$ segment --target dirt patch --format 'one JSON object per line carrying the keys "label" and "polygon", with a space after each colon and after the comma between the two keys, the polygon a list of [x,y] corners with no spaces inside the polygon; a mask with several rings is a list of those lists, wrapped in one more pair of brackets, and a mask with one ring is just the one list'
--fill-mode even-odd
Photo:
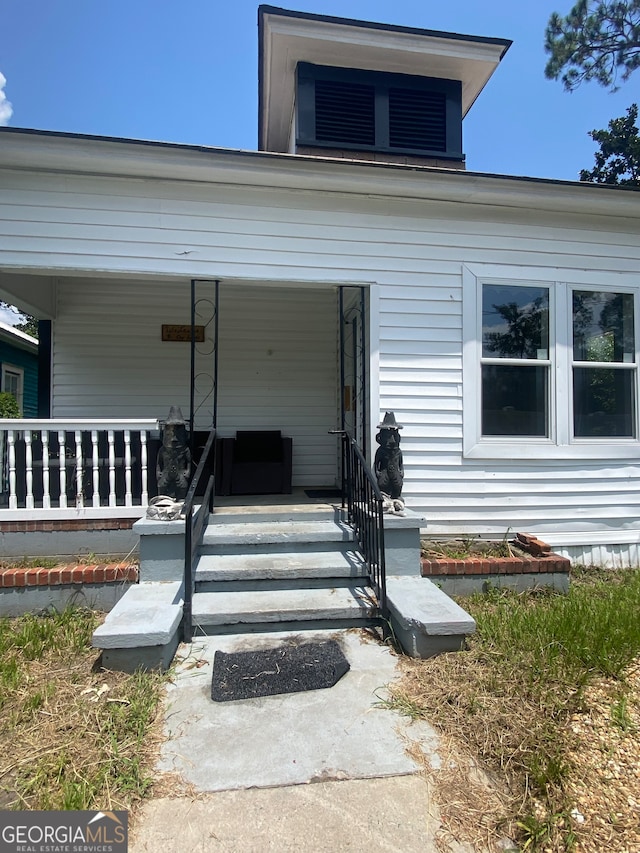
{"label": "dirt patch", "polygon": [[626,672],[624,681],[626,689],[622,692],[620,682],[600,678],[586,689],[583,709],[571,717],[570,724],[575,744],[568,754],[573,768],[567,787],[576,804],[572,818],[579,830],[578,853],[601,853],[606,850],[628,853],[640,852],[640,660]]}
{"label": "dirt patch", "polygon": [[421,557],[431,560],[446,559],[462,560],[472,558],[500,558],[521,557],[526,558],[530,556],[527,552],[520,548],[514,543],[506,540],[500,541],[494,541],[475,539],[458,539],[437,541],[435,540],[421,539]]}

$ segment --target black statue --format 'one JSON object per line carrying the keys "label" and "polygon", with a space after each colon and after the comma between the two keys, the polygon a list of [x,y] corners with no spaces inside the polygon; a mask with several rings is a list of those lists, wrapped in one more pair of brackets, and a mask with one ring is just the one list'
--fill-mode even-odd
{"label": "black statue", "polygon": [[171,407],[168,418],[164,425],[162,436],[162,445],[158,452],[156,466],[157,485],[159,494],[167,496],[176,500],[183,500],[187,494],[191,469],[191,454],[188,446],[186,425],[180,408]]}
{"label": "black statue", "polygon": [[374,462],[374,470],[380,490],[394,502],[397,501],[401,502],[401,496],[404,474],[402,453],[400,449],[400,437],[399,430],[404,427],[396,423],[394,412],[386,412],[382,423],[378,424],[379,433],[375,437],[380,446],[376,452]]}

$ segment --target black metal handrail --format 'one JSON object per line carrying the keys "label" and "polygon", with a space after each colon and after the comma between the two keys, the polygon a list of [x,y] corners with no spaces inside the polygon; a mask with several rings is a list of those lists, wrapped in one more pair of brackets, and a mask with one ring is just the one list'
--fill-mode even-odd
{"label": "black metal handrail", "polygon": [[[185,499],[183,511],[185,518],[184,598],[183,613],[183,638],[185,642],[191,642],[193,634],[192,615],[192,604],[195,580],[195,563],[214,502],[216,430],[211,429]],[[211,472],[198,509],[194,512],[195,497],[209,459],[211,459]]]}
{"label": "black metal handrail", "polygon": [[348,522],[353,529],[367,568],[370,580],[378,599],[380,614],[384,619],[388,618],[386,594],[386,574],[383,505],[383,497],[373,473],[356,441],[344,430],[338,430],[342,437],[343,458],[342,480],[343,505],[347,510]]}

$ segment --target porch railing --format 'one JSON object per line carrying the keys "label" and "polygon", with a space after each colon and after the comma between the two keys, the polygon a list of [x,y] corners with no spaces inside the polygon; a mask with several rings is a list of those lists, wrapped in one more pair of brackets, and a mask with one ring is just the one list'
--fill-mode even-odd
{"label": "porch railing", "polygon": [[[192,613],[192,604],[195,580],[195,565],[201,545],[203,535],[208,523],[210,513],[213,511],[216,456],[216,429],[211,429],[185,499],[183,510],[185,518],[184,600],[182,633],[185,642],[191,642],[193,634]],[[199,505],[195,510],[196,497],[201,490],[208,473],[202,496],[198,497]]]}
{"label": "porch railing", "polygon": [[159,421],[147,419],[64,419],[0,419],[0,518],[69,517],[80,510],[87,516],[109,515],[124,511],[125,516],[136,514],[148,504],[149,488],[149,462],[155,465],[155,453],[150,453],[150,438],[158,435]]}
{"label": "porch railing", "polygon": [[342,482],[343,504],[347,510],[349,524],[353,527],[358,544],[366,564],[370,580],[378,599],[380,614],[384,619],[388,618],[386,591],[386,575],[384,529],[383,498],[373,473],[356,441],[345,430],[339,430],[342,440]]}

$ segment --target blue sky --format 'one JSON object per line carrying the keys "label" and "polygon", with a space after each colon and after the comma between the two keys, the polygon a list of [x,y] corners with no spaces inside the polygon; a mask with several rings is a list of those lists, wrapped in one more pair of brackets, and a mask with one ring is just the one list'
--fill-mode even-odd
{"label": "blue sky", "polygon": [[[13,110],[9,126],[210,145],[231,148],[256,149],[257,141],[257,1],[180,0],[3,0],[0,35],[0,71],[6,79],[4,93]],[[591,83],[570,94],[544,77],[544,27],[552,10],[566,13],[574,0],[450,0],[444,3],[431,0],[292,0],[285,8],[410,26],[513,39],[514,44],[464,122],[464,146],[469,170],[574,180],[582,167],[592,167],[595,147],[586,132],[604,126],[638,98],[639,72],[615,95]]]}

